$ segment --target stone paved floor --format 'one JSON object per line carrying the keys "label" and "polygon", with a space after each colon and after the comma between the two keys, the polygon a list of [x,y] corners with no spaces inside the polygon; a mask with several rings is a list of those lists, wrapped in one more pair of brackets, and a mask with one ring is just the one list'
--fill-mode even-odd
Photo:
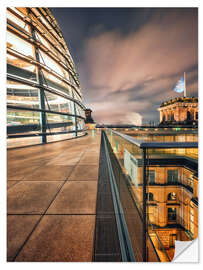
{"label": "stone paved floor", "polygon": [[8,261],[38,261],[83,262],[92,261],[96,210],[97,189],[100,146],[100,131],[97,131],[94,135],[90,132],[88,136],[72,140],[63,141],[49,144],[8,150],[7,156],[8,160],[7,164],[7,211],[8,215],[7,222],[7,237],[8,235],[7,253]]}

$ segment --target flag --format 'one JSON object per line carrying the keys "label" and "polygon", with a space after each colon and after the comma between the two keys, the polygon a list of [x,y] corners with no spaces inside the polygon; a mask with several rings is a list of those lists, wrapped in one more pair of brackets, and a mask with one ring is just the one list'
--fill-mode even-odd
{"label": "flag", "polygon": [[184,76],[182,76],[181,79],[179,79],[174,88],[174,91],[178,93],[180,93],[184,91],[184,86],[185,88],[184,83]]}

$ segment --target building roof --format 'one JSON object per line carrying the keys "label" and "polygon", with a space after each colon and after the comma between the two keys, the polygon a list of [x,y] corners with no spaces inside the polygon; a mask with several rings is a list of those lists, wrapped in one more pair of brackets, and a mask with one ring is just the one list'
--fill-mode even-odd
{"label": "building roof", "polygon": [[160,107],[164,107],[178,102],[183,103],[198,103],[198,98],[196,97],[179,97],[172,99],[168,101],[163,102],[160,106]]}

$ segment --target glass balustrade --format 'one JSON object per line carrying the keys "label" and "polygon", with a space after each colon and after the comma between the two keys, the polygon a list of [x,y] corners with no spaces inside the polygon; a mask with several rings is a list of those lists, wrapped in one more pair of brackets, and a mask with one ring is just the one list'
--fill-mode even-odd
{"label": "glass balustrade", "polygon": [[114,173],[119,196],[136,261],[172,261],[174,254],[175,240],[189,241],[197,237],[198,231],[198,148],[197,143],[192,140],[189,142],[187,138],[181,142],[175,140],[167,142],[167,138],[162,137],[162,141],[153,140],[140,137],[138,139],[113,130],[106,129],[105,132]]}

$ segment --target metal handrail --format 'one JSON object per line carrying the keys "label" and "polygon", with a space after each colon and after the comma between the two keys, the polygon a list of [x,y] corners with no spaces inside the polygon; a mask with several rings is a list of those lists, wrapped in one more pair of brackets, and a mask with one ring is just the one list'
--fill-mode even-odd
{"label": "metal handrail", "polygon": [[132,137],[128,135],[120,133],[120,132],[110,129],[111,132],[134,144],[140,148],[198,148],[198,142],[147,142],[140,140],[135,139]]}
{"label": "metal handrail", "polygon": [[109,174],[113,201],[114,207],[117,226],[120,245],[122,258],[122,261],[127,262],[134,262],[136,261],[129,234],[124,215],[123,209],[120,200],[115,178],[110,158],[107,146],[107,144],[104,131],[102,134],[104,142],[105,152]]}

